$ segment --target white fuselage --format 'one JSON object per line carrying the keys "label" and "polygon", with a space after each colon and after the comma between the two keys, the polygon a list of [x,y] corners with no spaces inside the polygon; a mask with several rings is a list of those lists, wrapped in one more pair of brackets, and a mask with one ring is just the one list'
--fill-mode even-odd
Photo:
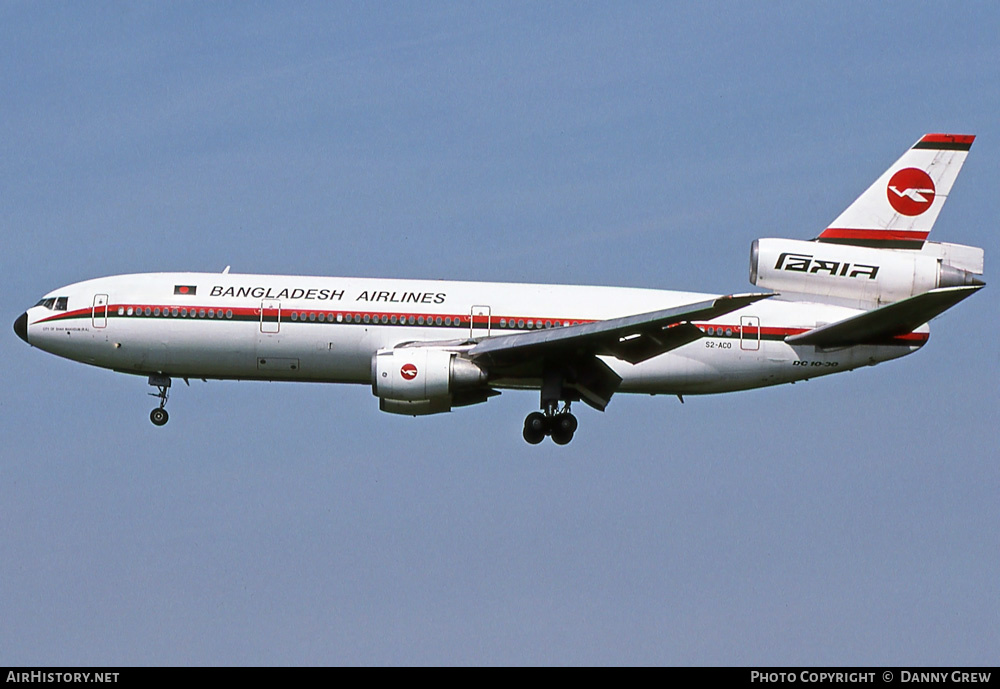
{"label": "white fuselage", "polygon": [[[49,293],[49,306],[39,304],[27,311],[28,343],[59,356],[125,373],[193,378],[277,380],[371,384],[374,353],[409,342],[445,342],[456,347],[485,336],[557,327],[654,311],[710,299],[718,295],[630,288],[414,280],[191,273],[155,273],[108,277],[76,283]],[[928,338],[926,325],[888,344],[857,346],[831,350],[785,344],[784,338],[861,312],[847,307],[771,298],[714,320],[696,323],[705,334],[703,338],[635,365],[608,356],[603,359],[623,380],[619,392],[659,394],[718,393],[790,382],[886,361],[916,351]],[[538,380],[491,380],[493,387],[533,388]],[[57,297],[65,297],[64,310],[50,308]]]}

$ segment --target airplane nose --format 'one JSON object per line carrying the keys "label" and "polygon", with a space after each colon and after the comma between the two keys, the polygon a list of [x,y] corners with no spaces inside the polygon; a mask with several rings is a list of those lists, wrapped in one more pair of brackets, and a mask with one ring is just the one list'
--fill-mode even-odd
{"label": "airplane nose", "polygon": [[16,319],[13,327],[16,334],[27,343],[28,342],[27,333],[27,321],[28,319],[26,312]]}

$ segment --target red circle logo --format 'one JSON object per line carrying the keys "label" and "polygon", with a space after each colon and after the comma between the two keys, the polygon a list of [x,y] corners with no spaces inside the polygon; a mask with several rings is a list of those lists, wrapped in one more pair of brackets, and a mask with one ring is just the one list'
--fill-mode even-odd
{"label": "red circle logo", "polygon": [[915,168],[905,168],[896,172],[889,181],[887,188],[887,196],[891,205],[898,213],[908,216],[917,216],[927,211],[932,205],[935,195],[935,185],[929,175],[922,170]]}
{"label": "red circle logo", "polygon": [[406,380],[413,380],[417,375],[417,367],[411,363],[407,363],[402,366],[400,370],[401,376]]}

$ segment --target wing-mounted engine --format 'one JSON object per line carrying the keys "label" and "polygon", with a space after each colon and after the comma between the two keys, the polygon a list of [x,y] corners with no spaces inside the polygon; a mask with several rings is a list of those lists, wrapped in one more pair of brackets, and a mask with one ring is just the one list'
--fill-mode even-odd
{"label": "wing-mounted engine", "polygon": [[982,285],[977,276],[983,273],[983,250],[975,247],[927,242],[920,251],[886,249],[798,240],[765,238],[755,240],[751,246],[750,281],[756,286],[781,292],[843,298],[871,304],[881,304],[899,301],[937,288]]}
{"label": "wing-mounted engine", "polygon": [[479,403],[500,393],[488,387],[486,373],[477,365],[455,352],[431,347],[403,347],[379,351],[372,357],[372,391],[380,400],[380,409],[385,412],[409,415],[423,415],[446,412],[455,407]]}

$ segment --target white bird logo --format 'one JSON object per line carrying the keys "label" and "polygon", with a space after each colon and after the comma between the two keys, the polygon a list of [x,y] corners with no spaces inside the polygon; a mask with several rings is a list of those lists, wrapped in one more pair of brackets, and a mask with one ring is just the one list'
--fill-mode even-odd
{"label": "white bird logo", "polygon": [[923,195],[926,194],[934,195],[935,191],[934,189],[928,189],[908,188],[901,191],[894,186],[890,185],[888,188],[900,198],[908,198],[913,201],[919,203],[927,203],[930,201]]}

